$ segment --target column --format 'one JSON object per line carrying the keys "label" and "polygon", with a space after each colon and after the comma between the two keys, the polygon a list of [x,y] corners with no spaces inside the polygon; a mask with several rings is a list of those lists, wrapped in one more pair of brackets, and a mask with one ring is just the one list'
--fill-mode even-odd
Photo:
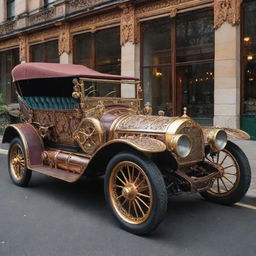
{"label": "column", "polygon": [[240,25],[236,25],[234,26],[228,23],[224,23],[222,26],[215,31],[215,66],[214,99],[214,125],[232,128],[240,128],[240,57]]}
{"label": "column", "polygon": [[60,56],[60,63],[63,64],[72,64],[72,54],[70,53],[63,52]]}
{"label": "column", "polygon": [[[121,48],[121,75],[125,76],[129,76],[133,77],[140,78],[140,45],[139,43],[135,44],[131,42],[126,42]],[[135,93],[134,87],[130,85],[127,85],[123,84],[121,88],[121,96],[126,98],[130,97],[134,97]]]}
{"label": "column", "polygon": [[[138,33],[139,31],[138,26],[138,22],[135,15],[135,9],[134,5],[130,4],[124,4],[120,6],[122,12],[121,16],[120,33],[121,55],[121,75],[135,77],[139,78],[140,70],[140,45],[138,42]],[[131,98],[135,97],[135,87],[127,84],[122,84],[121,89],[121,96],[127,98],[131,97]]]}
{"label": "column", "polygon": [[242,0],[231,0],[227,3],[223,3],[223,0],[214,0],[214,16],[215,38],[215,66],[214,99],[214,125],[232,128],[240,128],[240,11]]}
{"label": "column", "polygon": [[70,25],[67,23],[63,23],[62,25],[61,23],[59,30],[58,49],[59,54],[60,58],[60,63],[63,64],[72,64],[72,53],[71,48],[72,50],[72,44],[70,32]]}

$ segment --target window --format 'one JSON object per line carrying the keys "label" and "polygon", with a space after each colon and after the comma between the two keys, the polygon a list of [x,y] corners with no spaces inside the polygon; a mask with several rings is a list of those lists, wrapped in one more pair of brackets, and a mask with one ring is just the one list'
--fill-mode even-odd
{"label": "window", "polygon": [[109,73],[114,74],[120,74],[121,70],[121,54],[120,37],[119,28],[109,28],[111,29],[102,30],[95,33],[87,33],[75,36],[74,39],[74,64],[81,64],[101,72]]}
{"label": "window", "polygon": [[12,78],[11,77],[11,71],[18,63],[19,65],[19,52],[18,48],[16,48],[11,50],[0,52],[0,94],[2,95],[3,101],[7,104],[11,103],[16,101],[16,96],[14,91],[11,85]]}
{"label": "window", "polygon": [[34,45],[33,44],[30,48],[31,55],[31,58],[30,58],[32,62],[46,62],[59,63],[58,46],[58,41],[56,40],[52,41],[50,41],[45,43]]}
{"label": "window", "polygon": [[213,18],[213,11],[204,10],[203,11],[191,12],[185,14],[179,15],[174,19],[165,18],[151,21],[147,21],[142,24],[142,42],[143,46],[142,57],[143,63],[142,67],[143,71],[144,101],[152,103],[154,114],[160,110],[164,110],[166,115],[172,115],[181,114],[184,106],[188,107],[189,115],[201,122],[211,124],[213,115],[214,56],[214,41]]}
{"label": "window", "polygon": [[10,20],[14,18],[15,16],[15,1],[13,0],[7,0],[7,19]]}
{"label": "window", "polygon": [[214,42],[213,19],[213,13],[210,11],[205,11],[203,12],[197,12],[197,14],[187,14],[178,16],[176,23],[176,79],[177,91],[180,95],[180,107],[188,107],[189,114],[203,125],[211,125],[213,116],[214,106]]}
{"label": "window", "polygon": [[256,2],[246,0],[244,8],[243,23],[242,46],[242,82],[243,80],[242,86],[243,90],[242,93],[244,100],[242,105],[242,109],[244,113],[255,116],[256,112],[256,18],[255,20],[256,12]]}
{"label": "window", "polygon": [[47,6],[56,1],[57,0],[44,0],[44,6]]}
{"label": "window", "polygon": [[171,115],[172,109],[172,96],[171,73],[171,28],[170,24],[169,19],[163,19],[156,21],[151,21],[144,23],[143,28],[143,43],[143,73],[144,95],[144,102],[152,104],[154,114],[157,114],[158,110],[163,110]]}

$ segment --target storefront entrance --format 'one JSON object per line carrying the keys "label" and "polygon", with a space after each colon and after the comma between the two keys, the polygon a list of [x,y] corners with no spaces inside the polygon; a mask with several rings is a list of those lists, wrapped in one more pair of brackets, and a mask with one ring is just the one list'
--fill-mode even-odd
{"label": "storefront entrance", "polygon": [[11,86],[12,79],[11,78],[11,71],[18,63],[19,65],[19,48],[9,50],[0,52],[0,90],[1,104],[8,104],[12,102],[16,102],[16,96],[14,91]]}
{"label": "storefront entrance", "polygon": [[184,106],[188,107],[188,114],[204,125],[211,125],[213,118],[214,92],[214,44],[213,13],[210,9],[198,12],[191,12],[179,15],[175,18],[164,18],[156,20],[147,21],[142,24],[141,32],[142,44],[142,74],[144,89],[144,103],[149,102],[152,104],[154,115],[160,110],[164,110],[166,115],[180,115]]}

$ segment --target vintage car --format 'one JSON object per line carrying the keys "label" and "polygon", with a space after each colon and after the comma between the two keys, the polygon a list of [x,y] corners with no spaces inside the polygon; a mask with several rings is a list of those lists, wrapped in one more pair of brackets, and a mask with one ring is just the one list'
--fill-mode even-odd
{"label": "vintage car", "polygon": [[[199,192],[205,199],[222,204],[234,204],[244,196],[249,187],[251,176],[250,166],[246,156],[240,148],[228,139],[228,134],[237,137],[248,138],[247,134],[239,130],[211,127],[202,127],[188,116],[185,108],[183,116],[168,117],[162,115],[151,115],[152,110],[149,104],[142,108],[142,90],[140,81],[134,78],[100,73],[81,65],[38,63],[25,63],[17,66],[12,70],[13,81],[19,102],[21,123],[8,125],[3,136],[3,143],[10,143],[8,158],[10,178],[17,186],[27,186],[34,171],[69,182],[75,182],[82,176],[104,176],[104,187],[106,200],[114,216],[124,229],[139,235],[150,233],[160,224],[166,213],[168,196],[180,194],[180,192],[193,193]],[[127,98],[119,96],[124,92],[131,97]]]}

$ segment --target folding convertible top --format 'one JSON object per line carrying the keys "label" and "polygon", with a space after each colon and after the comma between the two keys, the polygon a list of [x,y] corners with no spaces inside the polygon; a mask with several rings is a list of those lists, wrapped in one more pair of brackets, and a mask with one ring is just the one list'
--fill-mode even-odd
{"label": "folding convertible top", "polygon": [[53,78],[76,77],[90,78],[99,79],[124,80],[139,80],[137,78],[108,74],[102,73],[89,68],[82,65],[68,64],[46,63],[40,63],[34,62],[32,63],[25,63],[17,65],[12,71],[13,82],[24,80],[38,79]]}

